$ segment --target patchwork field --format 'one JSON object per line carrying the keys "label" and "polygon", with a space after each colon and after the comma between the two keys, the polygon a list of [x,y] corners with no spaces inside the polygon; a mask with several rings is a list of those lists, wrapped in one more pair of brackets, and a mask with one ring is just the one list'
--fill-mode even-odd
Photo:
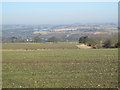
{"label": "patchwork field", "polygon": [[[52,45],[48,44],[27,44],[17,44],[13,43],[15,44],[3,44],[3,64],[3,71],[2,75],[3,81],[3,88],[72,88],[113,88],[118,87],[118,49],[85,49],[87,50],[82,49],[78,49],[75,47],[76,43],[67,43],[69,44],[63,43],[52,43]],[[33,49],[30,51],[25,49]],[[34,50],[37,49],[39,50]]]}

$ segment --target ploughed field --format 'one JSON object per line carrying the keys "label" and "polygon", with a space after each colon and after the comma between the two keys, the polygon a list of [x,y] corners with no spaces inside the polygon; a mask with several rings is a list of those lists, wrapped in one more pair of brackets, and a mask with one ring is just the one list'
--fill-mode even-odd
{"label": "ploughed field", "polygon": [[2,69],[3,73],[2,71],[3,88],[72,88],[114,88],[118,87],[118,49],[79,49],[75,47],[76,43],[42,43],[36,44],[28,43],[30,44],[21,43],[17,43],[11,44],[13,43],[3,44],[2,59],[3,57],[2,65],[3,65]]}

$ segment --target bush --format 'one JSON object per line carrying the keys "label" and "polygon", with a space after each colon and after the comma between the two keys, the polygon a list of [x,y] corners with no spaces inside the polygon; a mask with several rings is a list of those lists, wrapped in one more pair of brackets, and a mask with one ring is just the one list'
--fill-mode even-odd
{"label": "bush", "polygon": [[116,48],[120,48],[120,42],[117,42],[115,45]]}
{"label": "bush", "polygon": [[55,37],[50,37],[49,39],[48,37],[48,42],[57,42],[57,38]]}
{"label": "bush", "polygon": [[86,44],[87,42],[88,36],[83,36],[79,38],[79,43],[81,43]]}
{"label": "bush", "polygon": [[106,48],[111,48],[111,41],[110,40],[106,40],[103,44],[103,47]]}

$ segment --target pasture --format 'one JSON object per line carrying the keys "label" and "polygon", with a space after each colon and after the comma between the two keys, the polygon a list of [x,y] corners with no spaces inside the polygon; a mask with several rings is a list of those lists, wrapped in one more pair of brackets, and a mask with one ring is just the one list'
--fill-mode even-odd
{"label": "pasture", "polygon": [[[3,48],[2,55],[3,59],[2,64],[2,70],[3,88],[72,88],[113,88],[118,87],[118,49],[85,49],[87,50],[82,49],[78,49],[74,46],[78,43],[52,43],[52,46],[50,43],[36,44],[30,44],[20,43],[22,44],[17,43],[11,44],[13,43],[9,44],[3,44]],[[31,49],[31,51],[27,50],[25,49]],[[37,49],[39,50],[34,50]]]}

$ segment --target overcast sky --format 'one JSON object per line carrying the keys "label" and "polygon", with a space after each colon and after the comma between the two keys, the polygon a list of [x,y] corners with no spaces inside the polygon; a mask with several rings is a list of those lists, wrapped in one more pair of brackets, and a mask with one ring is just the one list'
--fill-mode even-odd
{"label": "overcast sky", "polygon": [[2,11],[3,19],[2,17],[3,24],[64,24],[81,23],[117,23],[118,17],[118,3],[116,2],[6,2],[2,3],[3,6]]}

